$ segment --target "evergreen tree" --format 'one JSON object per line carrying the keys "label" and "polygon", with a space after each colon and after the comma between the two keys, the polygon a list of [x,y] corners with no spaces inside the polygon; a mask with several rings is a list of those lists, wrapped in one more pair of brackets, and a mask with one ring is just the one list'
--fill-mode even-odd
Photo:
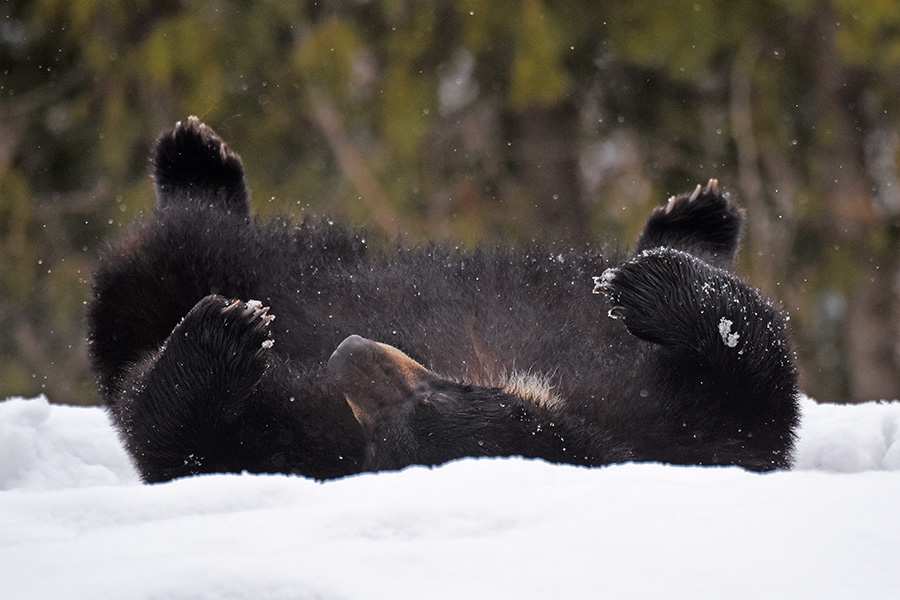
{"label": "evergreen tree", "polygon": [[900,387],[900,239],[900,134],[900,4],[835,0],[634,1],[530,0],[490,3],[467,0],[330,0],[323,2],[221,0],[193,3],[171,1],[13,0],[0,7],[0,323],[0,396],[46,392],[53,401],[88,403],[95,400],[84,349],[83,302],[89,296],[91,265],[103,242],[153,205],[146,158],[157,132],[194,113],[216,128],[244,158],[259,213],[326,214],[372,225],[375,235],[452,239],[465,243],[501,239],[516,242],[549,236],[573,243],[612,236],[632,240],[649,209],[665,197],[716,176],[748,207],[749,224],[742,270],[790,310],[806,388],[817,399],[850,401],[896,396]]}

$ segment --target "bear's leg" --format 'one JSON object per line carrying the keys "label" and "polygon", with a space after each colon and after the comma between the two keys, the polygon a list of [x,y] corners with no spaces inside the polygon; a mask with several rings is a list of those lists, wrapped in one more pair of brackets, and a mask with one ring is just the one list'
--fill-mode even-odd
{"label": "bear's leg", "polygon": [[145,481],[154,482],[191,474],[224,470],[239,462],[230,454],[241,451],[241,430],[245,425],[251,398],[266,368],[266,354],[272,343],[267,327],[272,318],[258,303],[234,301],[217,296],[207,296],[200,301],[173,330],[160,351],[131,370],[118,402],[111,406],[111,413]]}
{"label": "bear's leg", "polygon": [[665,394],[673,400],[670,421],[672,440],[678,437],[680,429],[689,434],[682,445],[673,442],[672,455],[661,459],[672,462],[734,464],[760,470],[788,467],[798,418],[797,379],[784,315],[756,291],[726,271],[710,265],[682,251],[660,248],[646,251],[620,267],[608,270],[599,280],[598,291],[608,294],[612,305],[610,316],[622,318],[629,333],[656,345],[658,363],[653,372]]}
{"label": "bear's leg", "polygon": [[95,274],[92,299],[88,307],[88,324],[92,365],[98,376],[99,386],[106,402],[113,403],[119,392],[119,382],[131,365],[149,352],[157,350],[173,328],[200,299],[210,294],[241,298],[257,297],[258,285],[270,260],[258,239],[258,233],[249,220],[249,203],[240,159],[208,128],[193,117],[159,138],[153,157],[153,170],[158,206],[145,222],[130,231],[102,257]]}
{"label": "bear's leg", "polygon": [[725,195],[721,193],[716,180],[710,180],[705,189],[698,185],[692,193],[672,197],[666,206],[657,208],[651,213],[635,249],[635,255],[659,247],[667,247],[686,252],[720,268],[730,270],[738,247],[744,212]]}

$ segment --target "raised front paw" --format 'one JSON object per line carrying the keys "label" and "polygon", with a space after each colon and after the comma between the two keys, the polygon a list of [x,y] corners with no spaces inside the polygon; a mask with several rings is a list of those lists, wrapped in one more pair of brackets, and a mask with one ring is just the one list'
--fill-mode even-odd
{"label": "raised front paw", "polygon": [[246,301],[234,300],[211,294],[200,300],[173,331],[168,340],[164,352],[168,362],[177,364],[185,372],[182,378],[191,381],[190,385],[209,387],[209,391],[237,401],[247,396],[257,384],[266,368],[266,353],[275,345],[268,327],[275,316],[268,314],[269,308],[254,300]]}
{"label": "raised front paw", "polygon": [[657,248],[646,251],[619,267],[606,270],[602,275],[594,278],[595,285],[594,292],[607,295],[611,302],[610,317],[623,319],[627,329],[638,338],[666,345],[696,345],[690,339],[696,336],[696,326],[714,311],[718,302],[707,294],[719,296],[721,285],[717,284],[725,273],[682,251],[665,248]]}
{"label": "raised front paw", "polygon": [[717,180],[712,178],[704,189],[699,184],[692,193],[671,197],[666,206],[655,209],[649,218],[636,248],[636,254],[656,247],[666,247],[684,251],[722,268],[730,268],[738,246],[743,218],[743,211],[726,195],[720,191]]}

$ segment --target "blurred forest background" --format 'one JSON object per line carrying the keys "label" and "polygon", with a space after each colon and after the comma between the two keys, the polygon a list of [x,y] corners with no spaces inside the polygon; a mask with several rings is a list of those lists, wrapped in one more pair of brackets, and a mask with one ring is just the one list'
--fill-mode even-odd
{"label": "blurred forest background", "polygon": [[401,230],[413,239],[453,240],[464,244],[552,237],[573,243],[612,237],[631,244],[652,207],[715,176],[749,211],[740,272],[789,310],[806,392],[821,401],[851,402],[900,396],[900,3],[895,0],[511,0],[499,2],[468,0],[117,0],[7,0],[0,7],[0,397],[45,393],[54,402],[87,404],[96,401],[86,356],[83,314],[95,258],[102,245],[153,205],[147,158],[159,131],[194,113],[219,132],[244,159],[258,215],[317,213],[369,225],[385,238]]}

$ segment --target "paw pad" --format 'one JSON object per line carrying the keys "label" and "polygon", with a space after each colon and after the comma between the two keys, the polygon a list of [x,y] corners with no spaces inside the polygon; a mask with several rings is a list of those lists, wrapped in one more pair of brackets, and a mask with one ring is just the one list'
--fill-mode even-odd
{"label": "paw pad", "polygon": [[226,305],[221,311],[229,322],[243,322],[255,336],[264,336],[259,343],[260,345],[259,354],[274,347],[274,342],[267,328],[276,316],[269,313],[270,307],[264,306],[259,300],[250,300],[246,302],[239,300],[225,301]]}

